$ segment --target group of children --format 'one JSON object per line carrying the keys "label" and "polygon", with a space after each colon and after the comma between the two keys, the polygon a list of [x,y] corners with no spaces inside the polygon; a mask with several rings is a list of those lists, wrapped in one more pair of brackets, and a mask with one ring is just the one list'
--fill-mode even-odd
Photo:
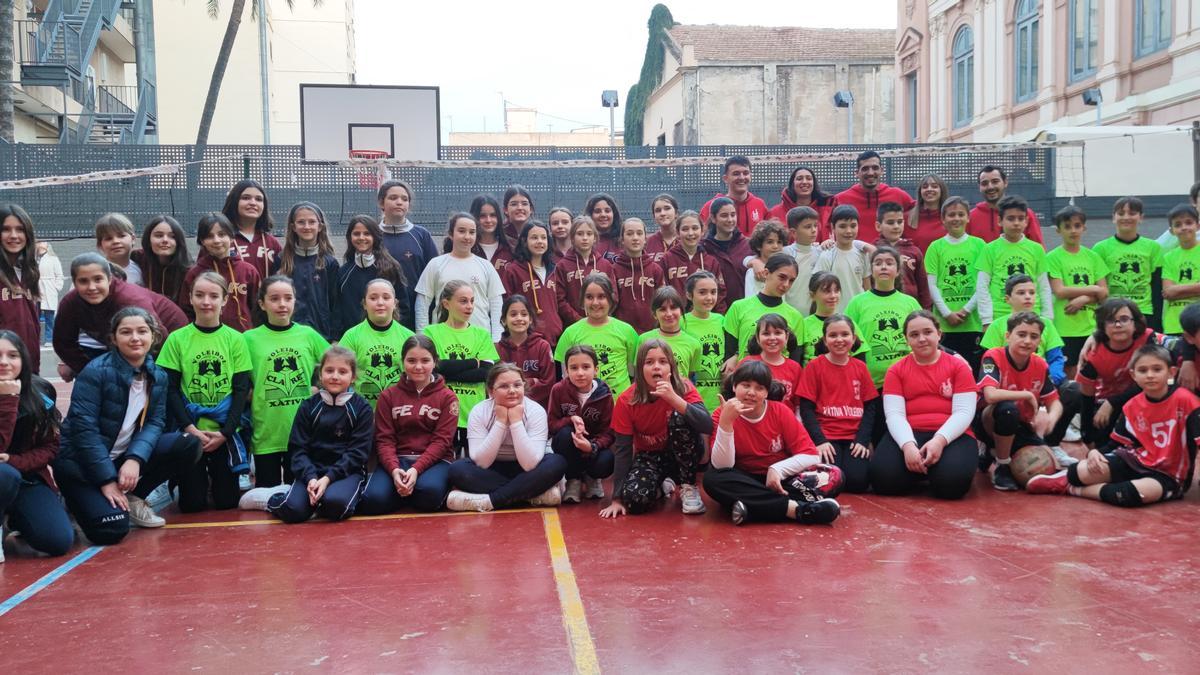
{"label": "group of children", "polygon": [[[290,208],[282,244],[274,236],[266,191],[251,180],[234,185],[223,208],[198,222],[199,259],[192,265],[181,226],[165,215],[148,224],[137,252],[129,219],[109,213],[96,226],[98,252],[71,262],[73,289],[60,305],[53,338],[64,380],[76,379],[70,409],[60,423],[49,386],[36,375],[37,309],[34,224],[19,206],[3,205],[0,314],[13,331],[0,331],[0,423],[9,447],[0,464],[0,512],[32,548],[56,555],[70,546],[68,510],[93,542],[114,544],[132,525],[162,526],[145,497],[163,482],[176,490],[181,511],[261,507],[287,522],[386,513],[399,508],[477,510],[602,499],[601,517],[644,512],[676,492],[684,514],[704,513],[701,487],[740,523],[758,520],[827,523],[839,517],[839,491],[900,494],[926,481],[935,495],[954,499],[967,493],[978,466],[1000,490],[1078,494],[1125,506],[1176,498],[1189,486],[1199,428],[1194,359],[1200,324],[1196,207],[1182,204],[1167,215],[1175,242],[1165,245],[1138,235],[1142,202],[1125,197],[1113,208],[1117,233],[1089,250],[1081,244],[1087,214],[1069,206],[1054,216],[1063,244],[1049,252],[1026,236],[1029,205],[1012,195],[996,204],[1000,235],[989,243],[968,233],[970,206],[933,176],[921,182],[922,211],[939,210],[944,236],[933,238],[903,202],[881,201],[867,219],[856,205],[795,205],[743,233],[734,198],[717,196],[698,215],[662,194],[650,204],[657,232],[637,217],[623,219],[612,196],[596,194],[579,215],[557,206],[543,225],[528,191],[516,185],[499,200],[483,195],[449,218],[441,255],[427,229],[408,221],[414,192],[398,180],[378,188],[379,218],[355,216],[346,227],[346,256],[338,263],[322,209],[305,201]],[[1079,414],[1078,434],[1092,450],[1081,462],[1058,448]],[[245,492],[238,481],[252,471],[256,488]],[[860,218],[879,236],[860,240]]]}

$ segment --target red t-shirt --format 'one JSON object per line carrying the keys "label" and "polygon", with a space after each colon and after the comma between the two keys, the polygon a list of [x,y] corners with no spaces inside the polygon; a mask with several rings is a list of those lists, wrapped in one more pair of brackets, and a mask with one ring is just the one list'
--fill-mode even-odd
{"label": "red t-shirt", "polygon": [[826,354],[812,360],[804,370],[797,396],[813,402],[821,430],[828,440],[854,440],[863,416],[865,403],[877,397],[878,393],[865,362],[852,357],[846,365],[840,366],[831,362]]}
{"label": "red t-shirt", "polygon": [[951,415],[953,395],[963,393],[976,393],[976,384],[969,365],[961,358],[942,353],[937,361],[929,365],[919,365],[912,354],[907,355],[890,367],[885,376],[883,395],[900,395],[906,400],[906,415],[912,430],[920,432],[936,432]]}
{"label": "red t-shirt", "polygon": [[[1048,365],[1044,359],[1034,354],[1024,369],[1018,369],[1009,357],[1006,347],[998,347],[987,350],[982,359],[978,390],[982,394],[984,387],[990,386],[1009,391],[1025,391],[1034,393],[1044,406],[1058,399],[1058,393],[1048,375]],[[1021,401],[1016,405],[1024,422],[1032,423],[1037,411],[1026,401]]]}
{"label": "red t-shirt", "polygon": [[[663,450],[667,441],[668,420],[674,409],[666,402],[660,399],[655,399],[648,403],[636,404],[632,403],[636,385],[625,390],[616,400],[612,417],[612,428],[615,433],[632,436],[634,452],[655,452]],[[699,403],[703,404],[703,400],[692,383],[685,380],[686,391],[682,398],[689,404]]]}
{"label": "red t-shirt", "polygon": [[782,401],[789,409],[795,412],[798,406],[798,398],[796,393],[799,387],[803,373],[803,367],[798,363],[786,357],[781,365],[773,365],[762,360],[761,355],[751,355],[743,359],[738,365],[750,361],[762,361],[771,371],[773,381],[778,383],[784,388],[784,395]]}
{"label": "red t-shirt", "polygon": [[[967,234],[981,238],[986,242],[990,242],[1000,237],[1002,232],[998,210],[993,208],[985,201],[981,201],[970,211],[967,230]],[[1027,226],[1024,234],[1027,238],[1040,244],[1044,244],[1040,225],[1036,215],[1031,209],[1027,209]]]}
{"label": "red t-shirt", "polygon": [[[733,427],[735,454],[734,468],[756,475],[765,474],[772,464],[798,454],[818,455],[814,443],[793,412],[780,402],[769,401],[762,420],[751,422],[740,415],[734,422]],[[719,409],[713,413],[714,430],[718,427],[721,413]],[[715,430],[710,440],[710,447],[715,441]]]}
{"label": "red t-shirt", "polygon": [[1094,388],[1096,400],[1106,399],[1119,394],[1132,386],[1133,382],[1128,366],[1136,350],[1152,339],[1154,344],[1160,343],[1152,329],[1147,328],[1143,334],[1135,339],[1129,348],[1118,351],[1111,350],[1105,343],[1098,344],[1086,361],[1081,364],[1076,375],[1076,381],[1082,384],[1087,384]]}
{"label": "red t-shirt", "polygon": [[1126,403],[1123,408],[1124,423],[1115,428],[1111,435],[1113,439],[1122,444],[1127,452],[1117,451],[1124,457],[1133,459],[1145,467],[1171,476],[1177,480],[1184,489],[1189,485],[1192,471],[1192,459],[1188,446],[1188,440],[1187,422],[1190,415],[1200,407],[1200,399],[1186,389],[1178,388],[1161,401],[1153,402],[1142,392]]}
{"label": "red t-shirt", "polygon": [[924,255],[932,242],[947,235],[943,225],[940,212],[936,210],[928,210],[921,208],[918,213],[917,229],[907,228],[907,222],[904,236],[912,241]]}

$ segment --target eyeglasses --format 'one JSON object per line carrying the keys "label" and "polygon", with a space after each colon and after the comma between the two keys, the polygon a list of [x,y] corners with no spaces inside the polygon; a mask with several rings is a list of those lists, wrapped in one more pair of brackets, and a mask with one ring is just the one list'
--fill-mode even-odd
{"label": "eyeglasses", "polygon": [[1110,318],[1105,321],[1106,325],[1115,326],[1121,326],[1133,323],[1133,317],[1116,317]]}

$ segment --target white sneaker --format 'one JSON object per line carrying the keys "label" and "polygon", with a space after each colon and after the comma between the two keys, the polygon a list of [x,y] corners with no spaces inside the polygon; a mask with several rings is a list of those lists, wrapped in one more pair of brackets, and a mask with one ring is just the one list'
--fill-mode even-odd
{"label": "white sneaker", "polygon": [[252,489],[252,483],[251,478],[249,474],[240,474],[238,479],[239,491],[245,492]]}
{"label": "white sneaker", "polygon": [[468,493],[460,490],[452,490],[447,494],[446,509],[453,511],[459,511],[463,512],[468,511],[489,512],[494,509],[489,496],[485,494]]}
{"label": "white sneaker", "polygon": [[131,522],[138,527],[145,528],[156,528],[164,526],[166,523],[165,519],[157,515],[147,502],[142,499],[129,494],[127,498],[129,510],[128,511]]}
{"label": "white sneaker", "polygon": [[[555,485],[541,494],[529,500],[530,506],[558,506],[563,500],[562,493],[557,485]],[[576,503],[579,503],[577,498]]]}
{"label": "white sneaker", "polygon": [[668,477],[662,481],[661,486],[663,497],[669,500],[673,497],[677,487],[675,482],[672,478]]}
{"label": "white sneaker", "polygon": [[1078,463],[1080,460],[1072,456],[1058,446],[1051,447],[1052,456],[1058,468],[1063,469]]}
{"label": "white sneaker", "polygon": [[1069,426],[1064,433],[1062,440],[1065,442],[1078,442],[1082,438],[1079,430],[1073,426]]}
{"label": "white sneaker", "polygon": [[581,480],[577,479],[569,479],[566,483],[566,487],[561,499],[562,503],[580,503],[582,499],[583,485]]}
{"label": "white sneaker", "polygon": [[279,486],[255,488],[249,490],[244,493],[239,500],[238,508],[242,510],[261,511],[266,511],[268,502],[273,495],[286,493],[290,489],[289,485],[284,484]]}
{"label": "white sneaker", "polygon": [[690,484],[683,484],[680,488],[682,511],[684,514],[695,515],[706,513],[706,508],[702,500],[698,487]]}
{"label": "white sneaker", "polygon": [[586,484],[586,489],[585,496],[589,499],[602,499],[605,497],[605,493],[602,479],[596,478],[588,478]]}

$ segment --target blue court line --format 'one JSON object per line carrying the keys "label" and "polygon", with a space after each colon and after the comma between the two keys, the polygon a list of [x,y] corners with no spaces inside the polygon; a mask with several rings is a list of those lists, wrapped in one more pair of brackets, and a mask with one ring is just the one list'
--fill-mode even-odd
{"label": "blue court line", "polygon": [[0,604],[0,617],[14,609],[26,600],[45,589],[72,570],[101,552],[106,547],[100,546],[92,546],[81,552],[71,559],[17,593]]}

